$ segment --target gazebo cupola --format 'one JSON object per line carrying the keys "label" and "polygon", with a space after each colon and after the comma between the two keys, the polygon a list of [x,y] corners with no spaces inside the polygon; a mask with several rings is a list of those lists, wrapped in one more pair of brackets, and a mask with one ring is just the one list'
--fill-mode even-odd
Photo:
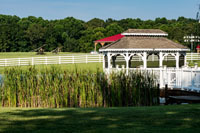
{"label": "gazebo cupola", "polygon": [[190,50],[186,47],[180,44],[174,42],[168,39],[167,38],[168,34],[165,32],[161,30],[157,29],[130,29],[122,33],[124,37],[108,45],[101,48],[100,48],[99,52],[104,54],[103,68],[108,69],[116,67],[115,64],[116,56],[123,56],[125,60],[127,69],[129,68],[132,57],[136,55],[140,57],[143,63],[143,68],[147,68],[147,60],[150,55],[154,54],[158,56],[159,62],[159,67],[162,67],[164,58],[169,55],[174,57],[176,62],[176,68],[180,68],[179,63],[180,56],[185,57],[186,53],[186,51]]}

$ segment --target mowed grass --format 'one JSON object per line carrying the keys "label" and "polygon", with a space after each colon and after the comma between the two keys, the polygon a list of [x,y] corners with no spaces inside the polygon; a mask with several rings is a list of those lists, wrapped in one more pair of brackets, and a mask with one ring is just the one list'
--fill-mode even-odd
{"label": "mowed grass", "polygon": [[35,109],[13,108],[0,108],[0,132],[63,132],[103,132],[101,133],[110,132],[116,133],[119,132],[160,132],[164,133],[177,132],[188,132],[195,133],[200,132],[200,104],[194,105],[175,105],[165,106],[143,107],[105,108],[69,108],[55,109],[43,108]]}
{"label": "mowed grass", "polygon": [[200,68],[200,61],[189,61],[188,60],[189,66],[195,66],[196,62]]}
{"label": "mowed grass", "polygon": [[[78,55],[76,54],[80,55],[85,54],[87,53],[79,53],[65,52],[61,52],[57,54],[56,54],[49,52],[45,52],[45,54],[43,55],[37,55],[37,53],[35,52],[0,52],[0,59],[11,58],[23,58],[34,57],[38,57],[53,56],[59,56],[70,55],[68,54],[73,55]],[[87,54],[89,54],[88,52]]]}

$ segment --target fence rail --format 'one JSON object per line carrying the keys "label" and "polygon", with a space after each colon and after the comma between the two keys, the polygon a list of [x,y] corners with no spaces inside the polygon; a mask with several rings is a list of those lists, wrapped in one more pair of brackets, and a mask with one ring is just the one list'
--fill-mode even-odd
{"label": "fence rail", "polygon": [[[0,59],[0,66],[18,66],[33,65],[37,65],[60,64],[66,64],[83,63],[101,62],[103,62],[103,56],[99,54],[92,55],[90,54],[86,54],[84,55],[76,55],[58,56],[54,56],[38,57],[20,58],[14,58]],[[187,61],[200,61],[200,53],[187,53],[186,58]],[[148,61],[157,61],[160,59],[156,56],[149,56]],[[135,56],[132,59],[132,61],[142,61],[141,57]],[[168,57],[167,57],[163,60],[175,60],[175,58],[170,56]],[[116,61],[122,61],[125,59],[122,57],[118,57]]]}
{"label": "fence rail", "polygon": [[186,60],[189,61],[200,61],[200,53],[187,53]]}
{"label": "fence rail", "polygon": [[38,57],[20,58],[14,58],[0,59],[0,66],[17,66],[34,65],[40,65],[57,64],[66,64],[83,63],[101,62],[103,61],[103,56],[101,55],[91,55],[88,54],[84,55],[77,55],[59,56],[54,56]]}

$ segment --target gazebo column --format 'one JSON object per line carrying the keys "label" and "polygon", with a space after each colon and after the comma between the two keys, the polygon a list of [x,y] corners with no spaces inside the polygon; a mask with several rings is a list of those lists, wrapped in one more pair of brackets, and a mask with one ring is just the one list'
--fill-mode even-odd
{"label": "gazebo column", "polygon": [[126,69],[129,69],[129,62],[130,58],[128,54],[128,52],[125,57],[126,63]]}
{"label": "gazebo column", "polygon": [[106,58],[105,60],[106,55],[104,53],[103,58],[103,69],[107,68],[106,67],[105,65],[106,63]]}
{"label": "gazebo column", "polygon": [[130,57],[127,52],[125,57],[126,63],[126,73],[128,76],[129,64]]}
{"label": "gazebo column", "polygon": [[111,54],[109,52],[107,56],[108,56],[108,69],[112,68],[111,67]]}
{"label": "gazebo column", "polygon": [[163,53],[161,51],[159,54],[159,67],[162,67],[163,65]]}
{"label": "gazebo column", "polygon": [[145,70],[147,67],[147,52],[143,52],[143,58],[142,56],[143,62],[143,66]]}
{"label": "gazebo column", "polygon": [[187,64],[186,53],[184,53],[184,65],[186,68]]}
{"label": "gazebo column", "polygon": [[179,66],[179,58],[180,56],[178,51],[176,54],[176,67],[178,70]]}
{"label": "gazebo column", "polygon": [[94,43],[95,47],[94,51],[96,52],[96,47],[98,43],[96,42]]}

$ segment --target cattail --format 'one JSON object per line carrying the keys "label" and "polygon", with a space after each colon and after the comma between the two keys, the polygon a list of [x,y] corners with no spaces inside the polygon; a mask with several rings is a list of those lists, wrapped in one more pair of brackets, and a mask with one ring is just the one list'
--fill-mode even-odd
{"label": "cattail", "polygon": [[0,101],[1,106],[6,107],[54,107],[58,108],[65,107],[104,107],[127,106],[149,106],[158,104],[159,91],[155,83],[155,77],[152,73],[137,71],[130,71],[128,75],[123,71],[118,73],[112,73],[108,76],[100,70],[98,68],[96,71],[92,70],[87,70],[75,68],[64,69],[59,66],[55,65],[56,66],[49,67],[43,66],[39,68],[32,66],[26,68],[22,67],[12,67],[5,69],[3,78],[3,82],[0,86]]}

